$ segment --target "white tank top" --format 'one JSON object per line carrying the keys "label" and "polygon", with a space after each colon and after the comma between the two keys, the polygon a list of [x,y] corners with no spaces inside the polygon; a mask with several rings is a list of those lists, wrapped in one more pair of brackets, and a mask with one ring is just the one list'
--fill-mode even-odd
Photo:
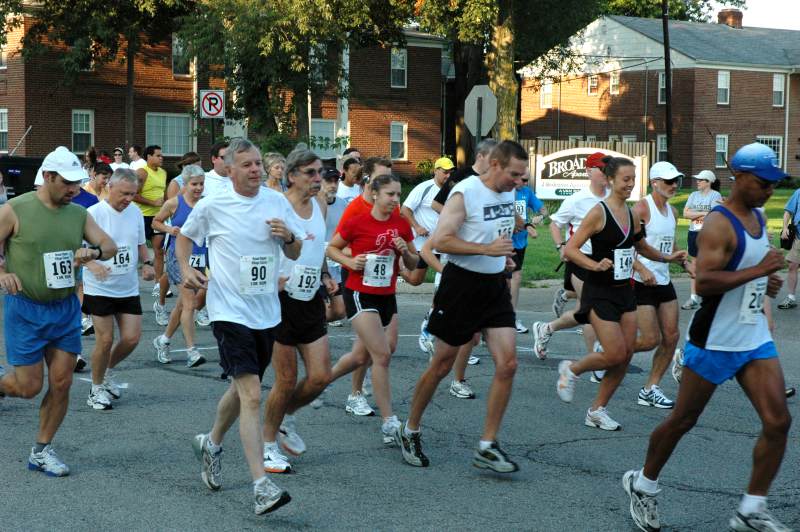
{"label": "white tank top", "polygon": [[325,249],[326,223],[316,198],[312,198],[312,216],[308,219],[303,218],[295,212],[296,222],[308,236],[302,243],[301,253],[297,260],[292,260],[283,255],[281,263],[281,276],[289,278],[284,289],[291,298],[302,301],[311,301],[319,288],[322,265],[325,258]]}
{"label": "white tank top", "polygon": [[[703,297],[702,305],[694,314],[688,330],[688,341],[703,349],[736,352],[749,351],[773,340],[763,311],[767,282],[767,276],[758,278],[719,295]],[[718,206],[711,211],[721,213],[728,218],[737,236],[737,246],[733,256],[726,266],[726,271],[738,271],[757,265],[769,251],[770,247],[763,217],[757,210],[753,210],[761,224],[758,237],[750,235],[737,217],[724,207]]]}
{"label": "white tank top", "polygon": [[[667,215],[665,216],[660,212],[650,194],[645,197],[650,213],[650,221],[645,225],[646,239],[647,243],[665,255],[671,254],[673,250],[676,226],[676,222],[671,206],[666,205]],[[638,261],[653,273],[658,285],[668,285],[670,281],[669,264],[648,259],[640,255]],[[638,273],[634,273],[634,279],[638,282],[643,282]]]}
{"label": "white tank top", "polygon": [[[501,236],[511,239],[515,226],[514,191],[504,192],[496,192],[486,187],[478,176],[473,176],[463,180],[455,186],[449,196],[459,193],[463,195],[466,217],[457,234],[460,239],[471,243],[489,244]],[[504,271],[507,257],[493,257],[482,255],[450,255],[448,260],[460,267],[478,273],[495,274]]]}

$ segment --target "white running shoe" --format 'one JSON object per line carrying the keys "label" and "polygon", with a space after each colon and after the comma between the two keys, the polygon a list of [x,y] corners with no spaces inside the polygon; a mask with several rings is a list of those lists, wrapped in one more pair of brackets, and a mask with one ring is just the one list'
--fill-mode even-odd
{"label": "white running shoe", "polygon": [[61,477],[69,475],[69,467],[61,461],[50,444],[44,447],[42,451],[38,453],[35,452],[33,447],[29,456],[28,467],[29,470],[39,471],[44,473],[48,476],[57,477]]}
{"label": "white running shoe", "polygon": [[[595,383],[600,383],[605,376],[606,370],[592,370],[590,374],[590,382]],[[599,341],[595,341],[593,347],[593,352],[604,352],[602,346]]]}
{"label": "white running shoe", "polygon": [[296,420],[294,415],[286,414],[280,426],[278,434],[278,441],[283,449],[292,455],[299,456],[306,451],[306,445],[296,430]]}
{"label": "white running shoe", "polygon": [[333,327],[341,327],[344,325],[343,324],[342,320],[335,320],[328,323],[328,326]]}
{"label": "white running shoe", "polygon": [[574,395],[575,383],[579,378],[570,371],[571,361],[567,360],[563,360],[559,364],[558,368],[559,378],[557,382],[557,393],[560,399],[565,402],[572,402]]}
{"label": "white running shoe", "polygon": [[164,305],[159,304],[156,300],[153,305],[153,309],[155,316],[155,320],[158,325],[162,326],[166,326],[169,321],[169,316]]}
{"label": "white running shoe", "polygon": [[396,440],[395,435],[402,425],[397,416],[393,415],[382,423],[381,431],[383,438],[383,445],[390,446],[396,445]]}
{"label": "white running shoe", "polygon": [[[186,363],[187,367],[192,368],[198,367],[206,362],[206,358],[194,347],[192,347],[187,349],[187,359]],[[167,348],[169,345],[167,343]]]}
{"label": "white running shoe", "polygon": [[658,385],[654,385],[649,391],[644,388],[641,388],[638,394],[637,403],[643,406],[650,406],[661,409],[672,409],[676,402],[666,397]]}
{"label": "white running shoe", "polygon": [[622,483],[624,488],[630,499],[630,514],[639,529],[646,532],[656,532],[661,530],[656,497],[657,493],[653,494],[649,494],[637,491],[634,487],[637,471],[629,470],[623,476]]}
{"label": "white running shoe", "polygon": [[263,462],[264,471],[268,473],[275,473],[279,474],[292,472],[292,467],[287,457],[279,449],[277,442],[272,442],[270,443],[264,442],[263,451]]}
{"label": "white running shoe", "polygon": [[196,325],[202,327],[206,327],[210,325],[210,321],[207,308],[205,307],[195,312],[195,321]]}
{"label": "white running shoe", "polygon": [[324,404],[324,396],[327,391],[327,387],[320,392],[320,393],[312,402],[311,400],[310,406],[315,409],[317,409],[321,408]]}
{"label": "white running shoe", "polygon": [[480,364],[480,359],[478,356],[474,355],[470,355],[469,359],[468,360],[468,365],[476,365]]}
{"label": "white running shoe", "polygon": [[87,400],[87,405],[91,407],[95,410],[112,410],[112,404],[111,397],[102,385],[96,387],[93,385],[90,390]]}
{"label": "white running shoe", "polygon": [[254,486],[254,499],[255,497],[254,510],[256,515],[260,515],[274,511],[292,500],[288,492],[278,487],[268,477],[262,477]]}
{"label": "white running shoe", "polygon": [[671,369],[671,373],[676,383],[680,384],[682,374],[682,370],[684,366],[684,353],[682,348],[676,348],[673,358],[673,363]]}
{"label": "white running shoe", "polygon": [[534,352],[539,359],[543,360],[547,358],[547,346],[552,335],[552,334],[549,330],[549,324],[545,322],[535,322],[532,326],[532,335]]}
{"label": "white running shoe", "polygon": [[530,331],[529,330],[528,328],[524,326],[520,320],[516,320],[515,325],[516,332],[520,334],[526,334]]}
{"label": "white running shoe", "polygon": [[765,511],[752,513],[744,515],[737,511],[735,515],[729,520],[729,526],[732,531],[753,531],[776,532],[792,532],[792,530]]}
{"label": "white running shoe", "polygon": [[373,393],[371,377],[371,368],[368,368],[363,383],[362,387],[362,391],[365,397],[370,397]]}
{"label": "white running shoe", "polygon": [[596,410],[588,409],[585,419],[585,424],[586,426],[599,428],[608,431],[614,431],[622,429],[619,423],[618,423],[610,417],[605,407],[601,407]]}
{"label": "white running shoe", "polygon": [[160,294],[160,282],[156,281],[152,289],[151,293],[152,297],[158,298]]}
{"label": "white running shoe", "polygon": [[120,399],[122,391],[119,385],[115,379],[115,372],[111,369],[107,369],[102,385],[111,397],[113,399]]}
{"label": "white running shoe", "polygon": [[365,397],[359,392],[355,392],[357,393],[348,395],[345,407],[346,412],[358,416],[370,416],[374,415],[374,410],[369,405]]}
{"label": "white running shoe", "polygon": [[449,390],[449,394],[457,398],[466,399],[471,399],[475,397],[475,395],[473,391],[466,381],[462,381],[452,380]]}
{"label": "white running shoe", "polygon": [[87,336],[93,334],[94,330],[93,322],[91,316],[87,316],[81,319],[81,336]]}
{"label": "white running shoe", "polygon": [[196,457],[201,463],[201,479],[208,488],[212,490],[219,490],[221,487],[221,456],[223,452],[221,448],[217,453],[212,453],[209,447],[209,441],[210,439],[208,434],[197,434],[192,441],[192,447]]}
{"label": "white running shoe", "polygon": [[566,296],[566,290],[561,286],[556,292],[554,296],[552,307],[553,312],[556,318],[560,318],[563,313],[567,303],[568,303],[568,299]]}
{"label": "white running shoe", "polygon": [[156,350],[156,359],[159,363],[163,364],[167,364],[171,362],[171,358],[169,357],[170,349],[170,341],[164,341],[163,335],[159,335],[158,337],[154,338],[153,343],[154,347]]}

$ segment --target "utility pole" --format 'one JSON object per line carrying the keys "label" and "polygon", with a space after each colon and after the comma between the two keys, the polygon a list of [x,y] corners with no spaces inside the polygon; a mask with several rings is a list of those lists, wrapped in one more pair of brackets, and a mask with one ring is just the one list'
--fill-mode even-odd
{"label": "utility pole", "polygon": [[662,14],[663,36],[664,49],[666,105],[665,106],[665,124],[667,144],[667,159],[671,162],[673,161],[672,154],[672,90],[671,92],[672,78],[670,51],[669,30],[668,26],[669,20],[668,0],[662,0]]}

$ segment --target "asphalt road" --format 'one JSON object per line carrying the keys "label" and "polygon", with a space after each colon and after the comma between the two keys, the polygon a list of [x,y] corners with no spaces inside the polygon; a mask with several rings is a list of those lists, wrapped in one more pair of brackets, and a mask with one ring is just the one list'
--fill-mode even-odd
{"label": "asphalt road", "polygon": [[[471,455],[482,429],[486,393],[494,368],[485,347],[478,349],[482,364],[468,368],[468,379],[479,396],[475,401],[452,398],[443,382],[423,421],[424,448],[432,463],[426,470],[405,465],[398,449],[382,446],[378,417],[352,418],[342,408],[349,389],[349,377],[330,386],[323,407],[299,412],[298,429],[308,445],[308,452],[294,461],[296,473],[273,478],[294,497],[289,505],[268,516],[253,516],[251,484],[235,426],[224,443],[222,492],[209,492],[201,482],[190,444],[193,434],[209,430],[217,401],[227,384],[219,379],[218,355],[209,328],[199,329],[198,344],[211,361],[198,369],[188,370],[176,352],[171,366],[156,363],[151,340],[162,331],[154,322],[148,285],[141,291],[146,318],[140,347],[119,367],[120,380],[130,385],[111,412],[92,411],[85,402],[89,387],[87,372],[75,376],[68,415],[53,444],[72,470],[70,477],[56,479],[26,470],[26,460],[36,433],[38,401],[0,400],[0,531],[15,530],[301,530],[499,530],[634,531],[620,477],[626,469],[641,467],[650,431],[664,418],[667,412],[636,405],[636,395],[650,362],[648,354],[637,354],[625,381],[608,409],[624,430],[611,433],[583,426],[583,416],[596,386],[583,377],[572,404],[562,403],[555,394],[556,367],[560,359],[582,355],[583,338],[573,332],[558,333],[550,343],[551,358],[541,362],[532,355],[530,334],[518,336],[519,365],[514,393],[504,421],[500,444],[521,466],[520,472],[505,477],[471,467]],[[736,383],[722,385],[696,428],[683,440],[661,478],[660,508],[663,530],[724,531],[748,480],[753,443],[761,426]],[[428,359],[417,347],[418,327],[431,298],[424,291],[399,295],[401,338],[391,366],[395,408],[404,419],[413,388]],[[770,507],[786,524],[800,529],[800,456],[797,424],[792,429],[783,468],[772,489]],[[777,311],[776,339],[788,383],[800,384],[800,348],[797,332],[799,310]],[[523,289],[520,314],[525,323],[550,317],[551,288]],[[348,325],[330,329],[333,358],[340,356],[351,344],[351,332]],[[675,397],[676,383],[667,375],[662,384],[667,395]],[[688,283],[677,281],[681,301],[687,295]],[[798,399],[789,400],[791,412],[798,418]],[[93,346],[92,336],[83,341],[87,357]],[[173,339],[173,350],[182,347],[182,336]],[[273,378],[269,369],[263,385],[268,388]],[[681,311],[684,328],[691,314]]]}

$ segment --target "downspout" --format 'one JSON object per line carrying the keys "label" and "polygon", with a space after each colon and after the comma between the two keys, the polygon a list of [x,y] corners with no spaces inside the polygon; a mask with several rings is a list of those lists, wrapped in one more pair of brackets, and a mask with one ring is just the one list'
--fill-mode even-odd
{"label": "downspout", "polygon": [[783,154],[783,170],[788,172],[789,132],[789,113],[790,99],[791,75],[798,70],[793,68],[786,76],[785,93],[785,124]]}
{"label": "downspout", "polygon": [[649,65],[645,63],[645,79],[644,102],[643,127],[644,132],[643,136],[643,140],[647,143],[647,134],[648,130],[647,127],[648,105],[648,93],[649,71]]}

